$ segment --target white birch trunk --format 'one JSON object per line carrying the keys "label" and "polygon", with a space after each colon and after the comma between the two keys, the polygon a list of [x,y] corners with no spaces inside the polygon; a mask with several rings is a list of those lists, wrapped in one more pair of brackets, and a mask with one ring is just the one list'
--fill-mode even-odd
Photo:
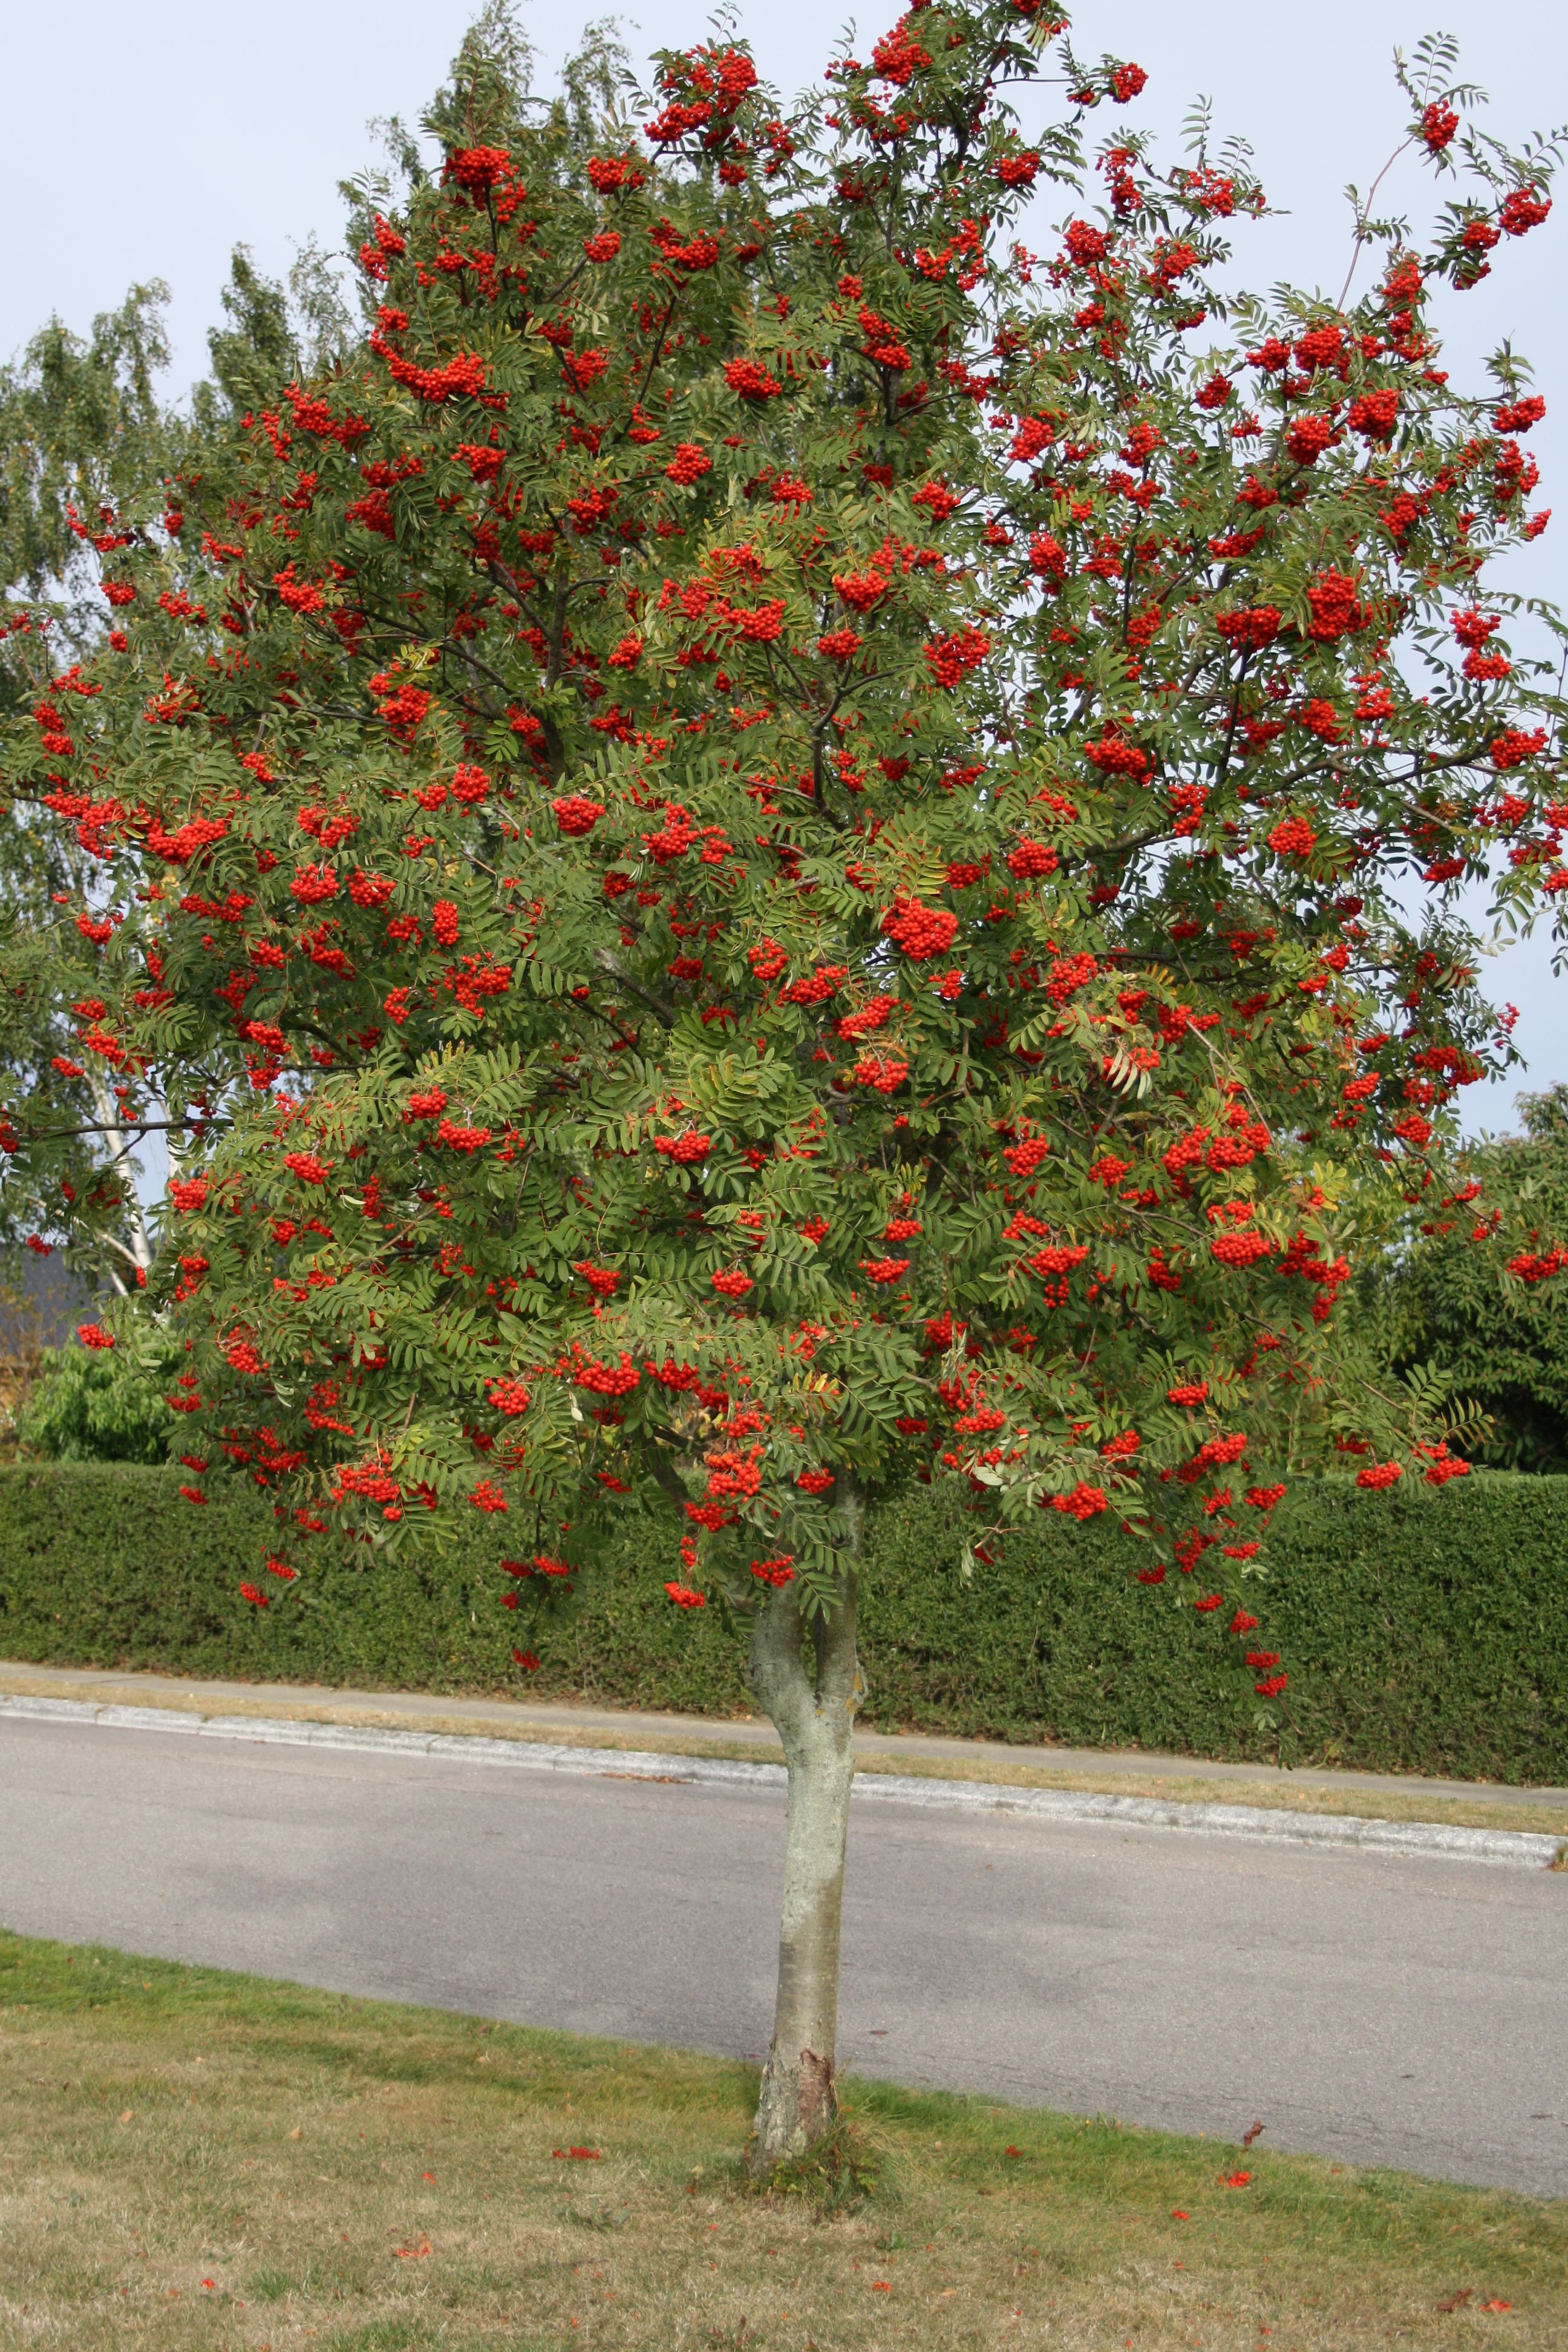
{"label": "white birch trunk", "polygon": [[[106,1245],[119,1254],[131,1267],[133,1276],[145,1274],[153,1265],[153,1253],[143,1213],[130,1169],[132,1144],[121,1123],[119,1107],[102,1073],[94,1065],[89,1072],[89,1088],[110,1151],[110,1169],[125,1179],[127,1197],[125,1212],[128,1239],[105,1234]],[[111,1259],[106,1263],[110,1278],[120,1296],[127,1295],[129,1286]]]}

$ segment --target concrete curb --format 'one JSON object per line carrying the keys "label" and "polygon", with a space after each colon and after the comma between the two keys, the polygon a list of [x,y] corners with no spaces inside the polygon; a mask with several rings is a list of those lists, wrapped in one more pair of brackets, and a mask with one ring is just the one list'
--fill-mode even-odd
{"label": "concrete curb", "polygon": [[[1563,1841],[1549,1833],[1401,1822],[1241,1805],[1203,1803],[868,1772],[857,1775],[853,1796],[858,1803],[889,1802],[972,1814],[1020,1813],[1052,1822],[1107,1822],[1330,1848],[1468,1860],[1519,1867],[1552,1869],[1568,1851]],[[181,1710],[39,1697],[0,1696],[0,1716],[284,1746],[389,1754],[590,1778],[606,1777],[748,1789],[784,1789],[787,1776],[783,1765],[468,1735],[409,1732],[295,1719],[199,1715]]]}

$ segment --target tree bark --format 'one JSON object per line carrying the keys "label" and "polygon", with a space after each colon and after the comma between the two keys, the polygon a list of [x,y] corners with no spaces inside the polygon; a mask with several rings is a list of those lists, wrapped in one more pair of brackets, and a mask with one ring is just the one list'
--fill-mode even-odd
{"label": "tree bark", "polygon": [[[153,1253],[142,1206],[130,1169],[132,1145],[121,1125],[119,1107],[101,1071],[93,1064],[89,1070],[89,1084],[97,1114],[110,1149],[110,1167],[113,1174],[124,1176],[126,1186],[126,1222],[130,1235],[128,1242],[110,1234],[104,1236],[106,1246],[119,1253],[132,1267],[133,1276],[144,1276],[153,1265]],[[120,1296],[129,1295],[128,1284],[111,1260],[105,1264],[110,1280]]]}
{"label": "tree bark", "polygon": [[[748,1684],[781,1735],[788,1773],[788,1809],[774,2029],[761,2090],[751,2164],[758,2173],[805,2149],[830,2127],[837,2114],[836,2060],[841,1907],[849,1800],[854,1769],[852,1734],[860,1685],[856,1644],[856,1575],[864,1501],[857,1493],[843,1499],[850,1532],[838,1597],[833,1608],[804,1627],[793,1585],[777,1589],[752,1624]],[[807,1674],[803,1641],[815,1650],[815,1674]]]}

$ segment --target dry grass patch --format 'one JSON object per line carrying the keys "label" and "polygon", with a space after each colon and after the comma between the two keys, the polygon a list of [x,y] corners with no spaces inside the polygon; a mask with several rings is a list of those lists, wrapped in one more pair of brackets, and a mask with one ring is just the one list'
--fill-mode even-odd
{"label": "dry grass patch", "polygon": [[1568,2207],[963,2099],[851,2084],[850,2156],[871,2193],[829,2212],[810,2179],[791,2194],[747,2195],[739,2166],[756,2087],[751,2067],[344,1998],[228,1974],[0,1935],[0,2344],[11,2352],[516,2352],[658,2347],[658,2352],[962,2352],[999,2344],[1100,2352],[1363,2352],[1366,2346],[1555,2347],[1568,2327]]}

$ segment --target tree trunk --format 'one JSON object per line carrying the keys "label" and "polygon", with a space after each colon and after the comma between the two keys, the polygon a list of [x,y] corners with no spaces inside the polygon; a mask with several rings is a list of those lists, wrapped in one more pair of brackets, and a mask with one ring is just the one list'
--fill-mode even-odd
{"label": "tree trunk", "polygon": [[[102,1237],[107,1248],[115,1252],[130,1265],[133,1276],[143,1276],[153,1265],[153,1254],[142,1206],[130,1169],[132,1144],[121,1125],[119,1107],[100,1069],[94,1064],[89,1068],[89,1083],[98,1118],[110,1148],[110,1171],[125,1178],[127,1193],[125,1213],[129,1241],[107,1232]],[[106,1271],[118,1295],[128,1296],[130,1286],[112,1259],[106,1261]]]}
{"label": "tree trunk", "polygon": [[[853,1767],[852,1732],[860,1687],[856,1648],[856,1577],[863,1503],[857,1494],[844,1502],[851,1534],[837,1603],[804,1630],[793,1585],[777,1590],[752,1624],[748,1684],[781,1735],[788,1772],[788,1809],[774,2030],[762,2084],[752,2162],[757,2172],[806,2148],[830,2126],[837,2111],[835,2077],[842,1889]],[[808,1675],[803,1654],[803,1631],[815,1648],[815,1675]]]}

